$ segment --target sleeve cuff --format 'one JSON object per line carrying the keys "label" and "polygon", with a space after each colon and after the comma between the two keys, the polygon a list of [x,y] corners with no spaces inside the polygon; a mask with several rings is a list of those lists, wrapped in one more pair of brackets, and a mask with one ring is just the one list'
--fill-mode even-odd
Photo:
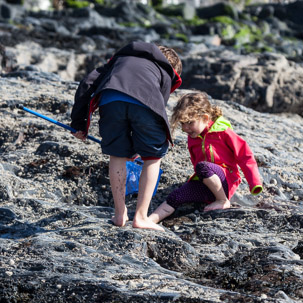
{"label": "sleeve cuff", "polygon": [[261,194],[263,190],[263,189],[262,185],[257,185],[253,187],[251,191],[251,194],[256,196],[257,195]]}

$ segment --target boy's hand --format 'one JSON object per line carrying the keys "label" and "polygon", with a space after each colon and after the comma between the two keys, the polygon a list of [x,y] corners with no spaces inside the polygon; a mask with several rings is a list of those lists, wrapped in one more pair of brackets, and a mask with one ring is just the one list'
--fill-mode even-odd
{"label": "boy's hand", "polygon": [[76,131],[78,132],[72,133],[73,136],[83,141],[87,140],[86,139],[85,132],[81,131]]}

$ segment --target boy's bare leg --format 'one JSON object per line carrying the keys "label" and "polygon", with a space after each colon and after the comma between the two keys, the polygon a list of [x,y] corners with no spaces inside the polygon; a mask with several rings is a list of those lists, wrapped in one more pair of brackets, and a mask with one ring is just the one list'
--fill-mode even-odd
{"label": "boy's bare leg", "polygon": [[127,213],[127,209],[125,205],[125,196],[126,174],[126,164],[127,158],[120,157],[110,156],[109,169],[109,173],[111,188],[113,196],[115,208],[115,214],[112,218],[113,223],[118,226],[124,226],[128,218]]}
{"label": "boy's bare leg", "polygon": [[158,223],[164,219],[165,218],[171,215],[171,214],[176,210],[172,207],[165,201],[159,206],[158,207],[149,217],[154,223]]}
{"label": "boy's bare leg", "polygon": [[208,205],[204,208],[204,211],[208,211],[218,209],[223,209],[230,208],[231,206],[230,202],[226,196],[222,186],[221,179],[220,181],[219,177],[215,174],[209,178],[207,178],[203,179],[203,183],[210,189],[215,196],[216,197],[216,201]]}
{"label": "boy's bare leg", "polygon": [[145,160],[143,165],[142,172],[140,178],[139,185],[138,200],[137,204],[136,211],[133,221],[133,227],[138,228],[151,229],[164,231],[164,229],[160,226],[155,223],[147,216],[150,203],[157,181],[159,173],[161,159],[157,159],[153,160]]}

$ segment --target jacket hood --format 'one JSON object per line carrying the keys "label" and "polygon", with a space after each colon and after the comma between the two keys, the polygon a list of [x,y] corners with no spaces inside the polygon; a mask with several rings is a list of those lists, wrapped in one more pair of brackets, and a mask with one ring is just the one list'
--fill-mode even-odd
{"label": "jacket hood", "polygon": [[145,58],[157,63],[166,71],[172,80],[172,85],[171,92],[172,92],[181,85],[182,81],[180,76],[173,68],[169,62],[164,55],[156,45],[152,43],[140,42],[132,42],[122,48],[115,53],[114,57],[119,56],[132,56]]}
{"label": "jacket hood", "polygon": [[210,129],[209,132],[219,132],[224,131],[228,128],[233,129],[230,122],[222,116],[220,116],[213,124]]}

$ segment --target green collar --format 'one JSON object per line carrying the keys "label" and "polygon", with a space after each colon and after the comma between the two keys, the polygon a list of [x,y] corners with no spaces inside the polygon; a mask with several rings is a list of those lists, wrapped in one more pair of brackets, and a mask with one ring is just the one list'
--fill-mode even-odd
{"label": "green collar", "polygon": [[222,116],[220,116],[214,123],[211,127],[209,131],[210,132],[219,132],[224,131],[228,128],[233,129],[230,122]]}

